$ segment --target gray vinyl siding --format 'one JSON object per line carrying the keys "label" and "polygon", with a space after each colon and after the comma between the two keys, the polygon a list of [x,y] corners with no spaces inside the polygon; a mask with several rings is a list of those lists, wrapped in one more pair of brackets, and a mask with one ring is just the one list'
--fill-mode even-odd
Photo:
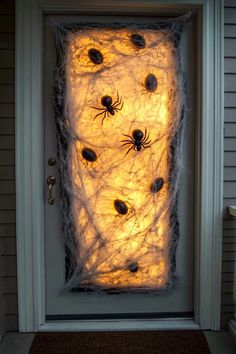
{"label": "gray vinyl siding", "polygon": [[233,316],[234,307],[233,298],[233,281],[234,261],[236,253],[236,221],[229,217],[226,209],[228,205],[236,205],[236,0],[225,0],[224,35],[224,61],[225,65],[224,72],[224,96],[225,100],[224,119],[225,123],[224,136],[224,207],[223,238],[222,271],[222,312],[221,319],[222,327],[226,326],[228,322]]}
{"label": "gray vinyl siding", "polygon": [[[0,0],[0,7],[0,334],[6,331],[13,331],[18,329],[17,308],[16,252],[15,211],[15,131],[14,106],[14,50],[15,46],[14,39],[14,0]],[[225,108],[224,173],[224,211],[223,244],[222,285],[222,327],[233,317],[233,268],[236,251],[236,221],[228,217],[226,210],[227,205],[236,205],[236,0],[225,0],[225,95]]]}
{"label": "gray vinyl siding", "polygon": [[16,237],[15,226],[16,222],[15,209],[15,127],[14,98],[14,92],[15,88],[14,81],[15,74],[14,69],[15,56],[14,11],[14,1],[10,0],[1,0],[0,3],[0,333],[4,333],[4,331],[14,331],[18,329],[17,289],[16,270]]}

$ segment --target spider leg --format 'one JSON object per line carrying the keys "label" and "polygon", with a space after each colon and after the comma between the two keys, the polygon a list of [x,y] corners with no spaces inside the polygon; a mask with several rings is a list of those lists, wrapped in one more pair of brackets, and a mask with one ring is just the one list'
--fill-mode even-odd
{"label": "spider leg", "polygon": [[117,96],[116,101],[112,104],[113,108],[116,104],[119,104],[120,100],[120,98],[117,90]]}
{"label": "spider leg", "polygon": [[119,106],[121,105],[121,101],[117,101],[119,102],[115,102],[112,106],[114,110],[118,110],[122,109],[123,105],[121,108]]}
{"label": "spider leg", "polygon": [[144,142],[143,143],[144,145],[148,145],[152,142],[151,141],[151,140]]}
{"label": "spider leg", "polygon": [[151,134],[148,134],[145,139],[142,140],[143,143],[147,142],[148,138],[149,140],[149,135]]}
{"label": "spider leg", "polygon": [[121,145],[122,146],[128,145],[132,144],[133,146],[133,143],[129,142],[127,142]]}
{"label": "spider leg", "polygon": [[103,125],[103,122],[106,117],[107,111],[106,112],[105,110],[104,115],[102,119],[101,125]]}
{"label": "spider leg", "polygon": [[98,113],[94,118],[94,120],[99,116],[103,114],[106,116],[106,111],[104,109],[103,112]]}
{"label": "spider leg", "polygon": [[123,106],[122,97],[119,97],[118,91],[117,93],[117,99],[115,103],[114,101],[113,108],[115,108],[121,105],[122,103],[122,107],[118,109],[122,109]]}
{"label": "spider leg", "polygon": [[133,141],[126,139],[124,140],[119,141],[122,142],[128,142],[133,143]]}
{"label": "spider leg", "polygon": [[117,101],[118,103],[120,99],[118,91],[117,92]]}
{"label": "spider leg", "polygon": [[134,144],[135,142],[135,140],[130,136],[125,134],[121,134],[123,135],[130,138],[131,139]]}
{"label": "spider leg", "polygon": [[[122,110],[124,104],[122,103],[124,102],[120,103],[122,102],[118,103],[117,105],[113,106],[113,109],[116,111]],[[118,106],[121,104],[121,105],[119,108]]]}
{"label": "spider leg", "polygon": [[119,101],[116,100],[112,105],[113,108],[117,105]]}
{"label": "spider leg", "polygon": [[144,143],[141,144],[143,148],[152,148],[150,146],[146,146],[142,144]]}
{"label": "spider leg", "polygon": [[91,108],[93,108],[97,110],[106,110],[104,108],[94,107],[96,106],[91,106]]}
{"label": "spider leg", "polygon": [[120,96],[119,99],[116,100],[116,102],[114,102],[113,106],[116,106],[121,104],[122,103],[122,99]]}
{"label": "spider leg", "polygon": [[147,134],[147,128],[145,126],[145,131],[144,136],[142,140],[143,141],[145,141]]}
{"label": "spider leg", "polygon": [[133,148],[134,150],[134,146],[133,146],[126,152],[125,157]]}

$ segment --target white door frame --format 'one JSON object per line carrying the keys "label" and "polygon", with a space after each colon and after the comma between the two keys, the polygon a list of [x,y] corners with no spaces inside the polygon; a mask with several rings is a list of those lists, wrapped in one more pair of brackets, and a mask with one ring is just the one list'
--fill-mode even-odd
{"label": "white door frame", "polygon": [[[88,330],[156,329],[197,328],[219,330],[220,326],[221,278],[223,179],[223,0],[174,0],[170,1],[144,0],[100,0],[16,0],[16,195],[17,225],[17,259],[19,326],[21,332],[43,331]],[[198,30],[200,34],[198,79],[202,82],[199,92],[200,102],[197,109],[197,117],[200,121],[198,134],[198,140],[201,145],[201,151],[196,158],[198,162],[197,170],[198,174],[196,220],[195,267],[194,294],[194,303],[195,320],[173,319],[156,320],[76,321],[45,322],[45,276],[44,253],[44,178],[43,129],[43,20],[44,14],[72,14],[91,13],[102,14],[109,11],[113,14],[130,13],[142,13],[148,12],[154,15],[186,12],[190,9],[197,13]]]}

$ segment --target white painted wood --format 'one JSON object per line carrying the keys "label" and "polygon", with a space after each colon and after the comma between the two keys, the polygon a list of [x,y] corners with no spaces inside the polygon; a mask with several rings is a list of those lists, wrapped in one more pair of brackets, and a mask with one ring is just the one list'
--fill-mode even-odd
{"label": "white painted wood", "polygon": [[[225,151],[236,151],[236,138],[225,138],[224,141],[224,147]],[[236,167],[231,167],[233,171],[233,169]],[[227,180],[227,175],[225,176],[226,178]],[[236,178],[233,179],[236,180]]]}
{"label": "white painted wood", "polygon": [[203,98],[202,107],[202,128],[200,132],[202,151],[199,166],[201,185],[199,189],[201,195],[198,209],[199,215],[198,243],[196,267],[199,280],[199,287],[195,285],[199,292],[197,299],[196,310],[196,316],[200,323],[202,328],[209,328],[214,330],[218,330],[220,326],[221,279],[221,260],[222,218],[219,216],[222,215],[223,165],[223,89],[223,30],[223,2],[219,1],[208,1],[203,11],[203,26],[202,30],[203,36],[203,79],[208,78],[202,89]]}
{"label": "white painted wood", "polygon": [[224,43],[224,53],[225,57],[236,57],[236,38],[225,38]]}
{"label": "white painted wood", "polygon": [[[225,122],[232,122],[236,123],[236,108],[225,108],[224,113]],[[230,76],[232,81],[236,80],[236,75],[229,74],[231,75],[228,76]],[[236,92],[236,87],[235,90]]]}
{"label": "white painted wood", "polygon": [[228,209],[229,215],[236,217],[236,206],[229,206]]}
{"label": "white painted wood", "polygon": [[236,181],[224,181],[224,198],[236,198]]}
{"label": "white painted wood", "polygon": [[[227,74],[225,76],[224,84],[225,82],[224,88],[225,92],[236,92],[236,75],[230,74],[231,75]],[[236,34],[235,36],[235,49],[236,47]],[[236,111],[235,109],[234,117],[236,118]],[[236,122],[236,119],[235,120]]]}
{"label": "white painted wood", "polygon": [[197,330],[201,328],[197,323],[192,320],[187,319],[175,320],[177,319],[159,320],[149,320],[139,319],[137,320],[112,320],[83,321],[74,321],[48,322],[44,324],[39,327],[39,331],[46,332],[51,332],[55,331],[59,332],[72,331],[120,331],[128,330],[129,331],[142,330],[140,331],[149,330],[182,330],[186,329]]}
{"label": "white painted wood", "polygon": [[42,97],[41,93],[42,77],[42,63],[41,59],[42,47],[42,12],[35,0],[16,1],[16,108],[16,188],[17,256],[19,323],[19,330],[24,332],[37,331],[39,324],[44,321],[44,273],[43,236],[44,232],[43,211],[43,170],[42,159],[43,155],[42,114]]}
{"label": "white painted wood", "polygon": [[[224,198],[223,203],[223,210],[225,214],[224,217],[225,215],[224,223],[228,221],[226,220],[233,220],[235,219],[231,219],[228,215],[227,210],[228,205],[236,205],[236,198]],[[229,228],[225,227],[224,226],[224,228],[223,232],[225,236],[226,231],[229,235],[229,231],[230,232],[234,230],[226,230]],[[223,225],[225,226],[225,224]]]}
{"label": "white painted wood", "polygon": [[225,137],[232,137],[236,138],[236,124],[232,123],[226,123],[225,125],[225,129],[224,133]]}
{"label": "white painted wood", "polygon": [[208,0],[175,0],[171,1],[167,0],[149,0],[145,1],[141,0],[131,0],[127,1],[113,0],[89,0],[91,1],[84,0],[80,0],[80,3],[76,0],[38,0],[41,7],[45,12],[50,13],[64,14],[69,13],[74,13],[79,11],[80,14],[93,10],[93,13],[108,13],[112,12],[113,14],[124,13],[140,13],[142,14],[150,12],[160,15],[165,14],[169,17],[171,13],[175,14],[178,13],[182,13],[187,9],[196,9],[196,5],[197,6],[205,5]]}
{"label": "white painted wood", "polygon": [[236,24],[236,8],[226,8],[224,9],[225,19],[225,24]]}
{"label": "white painted wood", "polygon": [[[224,166],[231,167],[229,166],[233,167],[235,166],[236,156],[236,152],[234,151],[226,151],[224,154]],[[236,123],[235,125],[235,131],[236,129]]]}
{"label": "white painted wood", "polygon": [[[224,28],[224,37],[227,38],[236,38],[236,25],[225,25]],[[236,2],[235,3],[236,5]]]}
{"label": "white painted wood", "polygon": [[227,7],[236,7],[236,0],[224,0],[224,6]]}
{"label": "white painted wood", "polygon": [[224,62],[225,68],[225,73],[235,74],[236,72],[236,58],[225,58]]}
{"label": "white painted wood", "polygon": [[[182,13],[197,7],[198,28],[201,34],[202,42],[199,46],[199,81],[203,85],[198,89],[201,94],[201,105],[198,110],[198,115],[202,125],[199,131],[199,141],[202,147],[198,165],[199,177],[197,182],[198,188],[198,207],[196,212],[198,219],[196,250],[195,285],[195,319],[202,329],[218,330],[220,326],[221,257],[221,250],[223,170],[223,52],[223,23],[222,19],[223,9],[223,0],[127,1],[108,1],[46,0],[16,0],[16,156],[17,230],[17,252],[19,304],[19,323],[20,331],[37,331],[46,326],[45,321],[44,245],[43,194],[44,182],[42,177],[43,171],[42,163],[43,153],[42,114],[42,25],[44,13],[82,13],[91,11],[103,13],[108,8],[113,14],[122,13],[142,13],[149,12],[159,15],[165,13]],[[68,323],[67,330],[71,330],[72,324]]]}
{"label": "white painted wood", "polygon": [[236,93],[232,92],[234,93],[230,92],[226,92],[225,95],[225,107],[234,108],[236,108]]}

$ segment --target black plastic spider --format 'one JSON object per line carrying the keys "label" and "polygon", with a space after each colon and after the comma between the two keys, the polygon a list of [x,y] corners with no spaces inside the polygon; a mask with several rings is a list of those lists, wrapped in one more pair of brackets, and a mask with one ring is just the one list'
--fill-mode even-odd
{"label": "black plastic spider", "polygon": [[149,145],[151,142],[151,140],[148,140],[150,134],[147,134],[147,130],[145,127],[145,133],[143,134],[142,130],[138,129],[133,130],[132,135],[133,136],[131,136],[124,134],[123,135],[130,138],[130,140],[128,139],[120,141],[125,143],[121,145],[123,146],[131,144],[132,145],[130,149],[126,152],[125,157],[133,148],[135,151],[139,151],[143,148],[147,148],[151,147]]}
{"label": "black plastic spider", "polygon": [[97,114],[94,118],[95,120],[98,116],[103,115],[102,122],[103,125],[103,122],[107,115],[109,117],[110,115],[114,116],[116,112],[122,109],[123,108],[123,104],[122,100],[117,91],[117,99],[113,104],[112,101],[112,97],[107,95],[103,96],[101,99],[101,104],[106,108],[93,107],[92,105],[92,108],[99,110],[103,111],[102,112]]}

